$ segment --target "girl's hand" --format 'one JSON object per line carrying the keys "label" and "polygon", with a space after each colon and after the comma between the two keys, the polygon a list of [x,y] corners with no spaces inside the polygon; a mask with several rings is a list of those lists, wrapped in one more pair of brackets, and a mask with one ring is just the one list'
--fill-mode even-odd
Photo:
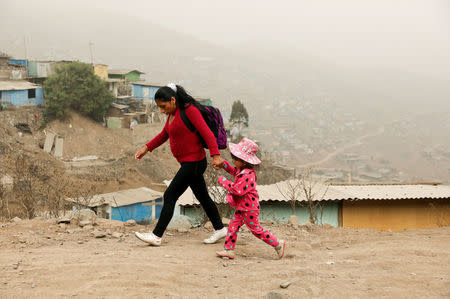
{"label": "girl's hand", "polygon": [[213,158],[212,165],[214,169],[218,170],[222,168],[223,168],[224,162],[224,160],[219,156],[221,155],[214,155]]}
{"label": "girl's hand", "polygon": [[137,151],[135,155],[134,154],[134,158],[138,161],[141,161],[142,159],[148,151],[148,150],[147,146],[144,146],[144,147]]}

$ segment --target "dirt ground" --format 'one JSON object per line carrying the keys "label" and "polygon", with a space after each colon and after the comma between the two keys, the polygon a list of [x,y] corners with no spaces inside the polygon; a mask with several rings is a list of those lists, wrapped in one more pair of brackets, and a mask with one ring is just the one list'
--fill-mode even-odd
{"label": "dirt ground", "polygon": [[[205,245],[200,242],[211,233],[205,228],[190,229],[187,233],[168,231],[161,247],[150,247],[135,238],[132,231],[147,231],[150,227],[138,226],[126,227],[116,221],[98,220],[99,225],[87,229],[74,226],[57,225],[54,220],[35,219],[0,224],[0,293],[2,298],[23,298],[27,297],[44,298],[62,297],[105,298],[131,297],[136,298],[263,298],[271,291],[292,298],[388,297],[393,298],[448,298],[450,294],[450,227],[424,230],[410,230],[402,232],[380,232],[375,230],[334,228],[295,228],[285,225],[265,223],[265,227],[287,240],[287,250],[285,259],[277,260],[275,251],[245,230],[239,234],[236,252],[237,256],[235,260],[223,260],[215,257],[215,251],[221,249],[221,244]],[[92,237],[92,230],[103,232],[106,236],[102,238]],[[283,282],[292,282],[287,288],[279,287]]]}

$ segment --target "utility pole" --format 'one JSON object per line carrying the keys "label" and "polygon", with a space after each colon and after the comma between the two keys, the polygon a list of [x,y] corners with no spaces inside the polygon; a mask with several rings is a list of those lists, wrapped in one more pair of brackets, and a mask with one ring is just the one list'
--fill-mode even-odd
{"label": "utility pole", "polygon": [[93,44],[90,40],[89,43],[90,55],[91,61],[91,65],[94,66],[93,53],[92,48]]}
{"label": "utility pole", "polygon": [[24,45],[25,55],[25,59],[28,60],[27,51],[26,37],[24,35]]}

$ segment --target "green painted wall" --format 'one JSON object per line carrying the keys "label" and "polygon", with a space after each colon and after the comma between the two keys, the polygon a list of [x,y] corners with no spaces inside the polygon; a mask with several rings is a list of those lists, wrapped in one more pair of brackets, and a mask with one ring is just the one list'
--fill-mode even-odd
{"label": "green painted wall", "polygon": [[133,71],[124,75],[116,74],[108,74],[108,78],[113,79],[123,79],[125,76],[125,78],[127,81],[132,82],[140,81],[140,73],[135,71]]}
{"label": "green painted wall", "polygon": [[[260,221],[270,221],[282,223],[286,223],[292,214],[289,203],[283,202],[264,202],[261,204]],[[321,218],[320,209],[317,209],[318,221],[318,225],[326,223],[338,228],[339,223],[338,219],[339,205],[337,201],[335,202],[323,202],[323,213]],[[191,218],[195,224],[199,224],[204,214],[204,212],[201,207],[196,208],[191,206],[186,207],[181,207],[180,211],[182,215],[185,215]],[[309,212],[306,206],[296,206],[295,215],[299,217],[299,224],[309,221]],[[219,210],[223,210],[220,207]]]}
{"label": "green painted wall", "polygon": [[139,81],[140,79],[140,73],[136,72],[137,71],[133,71],[125,75],[125,77],[128,81],[133,82]]}
{"label": "green painted wall", "polygon": [[121,128],[122,126],[122,118],[114,117],[108,117],[107,120],[107,127],[112,129]]}
{"label": "green painted wall", "polygon": [[[260,220],[263,221],[271,221],[283,223],[286,223],[292,214],[292,212],[290,204],[285,202],[266,202],[261,205]],[[316,208],[318,217],[317,215],[319,225],[327,223],[337,228],[339,224],[338,217],[339,213],[339,209],[338,202],[327,202],[323,201],[323,213],[320,212],[320,208]],[[307,206],[300,206],[296,205],[295,211],[295,215],[299,217],[299,224],[309,221],[309,212]]]}

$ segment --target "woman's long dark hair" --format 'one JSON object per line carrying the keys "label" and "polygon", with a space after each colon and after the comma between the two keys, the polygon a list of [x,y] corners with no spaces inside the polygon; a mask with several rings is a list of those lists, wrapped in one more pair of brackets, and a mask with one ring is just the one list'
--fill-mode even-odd
{"label": "woman's long dark hair", "polygon": [[181,109],[185,109],[185,108],[187,104],[191,104],[197,107],[198,108],[200,108],[201,104],[197,101],[190,95],[188,94],[182,86],[178,85],[176,85],[176,87],[177,91],[175,92],[171,87],[167,86],[162,87],[158,89],[154,96],[155,100],[166,102],[169,102],[173,96],[175,98],[177,106]]}

